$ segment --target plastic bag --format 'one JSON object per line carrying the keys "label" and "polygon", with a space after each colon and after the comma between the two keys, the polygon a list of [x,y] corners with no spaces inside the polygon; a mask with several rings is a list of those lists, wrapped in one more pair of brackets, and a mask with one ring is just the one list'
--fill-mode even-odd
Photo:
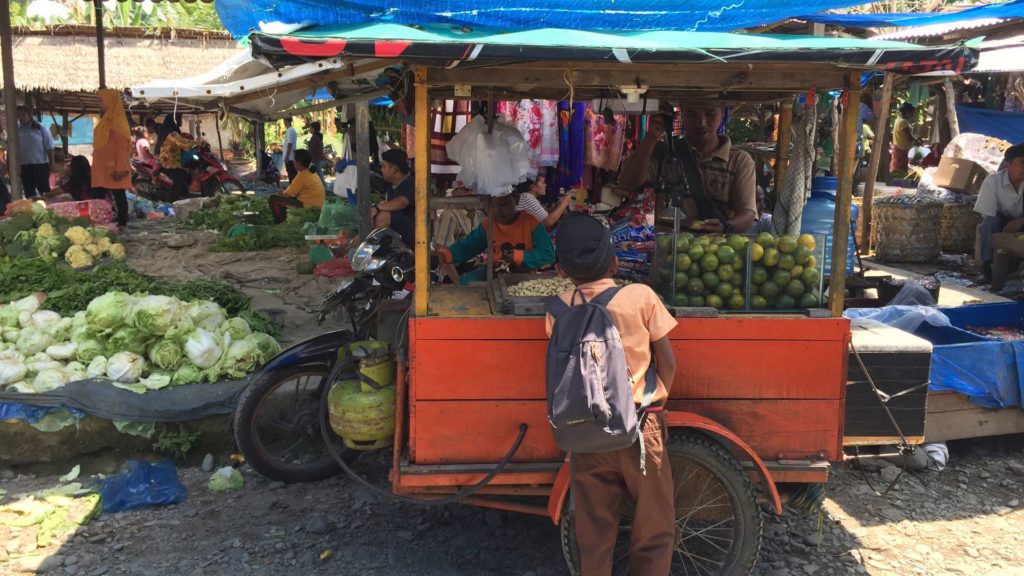
{"label": "plastic bag", "polygon": [[450,158],[460,165],[458,183],[462,186],[473,189],[479,194],[494,196],[504,196],[511,192],[510,187],[525,180],[530,168],[527,144],[518,130],[500,123],[495,123],[489,133],[486,120],[482,116],[478,116],[446,144],[446,150]]}
{"label": "plastic bag", "polygon": [[358,185],[357,163],[352,157],[350,142],[346,137],[343,147],[341,156],[335,166],[335,180],[333,186],[333,191],[334,195],[345,198],[348,198],[351,204],[355,205],[356,201],[356,193]]}
{"label": "plastic bag", "polygon": [[928,469],[937,472],[941,472],[945,467],[949,458],[949,451],[945,442],[926,443],[922,447],[929,460]]}
{"label": "plastic bag", "polygon": [[184,485],[178,480],[176,468],[170,460],[154,463],[138,461],[128,461],[129,470],[104,479],[100,492],[103,512],[115,512],[145,507],[177,504],[183,502],[187,496],[187,491]]}
{"label": "plastic bag", "polygon": [[358,212],[356,207],[342,202],[331,202],[323,205],[318,223],[318,228],[324,234],[334,235],[343,230],[354,232],[358,230]]}
{"label": "plastic bag", "polygon": [[935,306],[937,302],[930,292],[922,283],[908,279],[894,298],[890,301],[889,305],[898,306]]}
{"label": "plastic bag", "polygon": [[867,319],[874,320],[910,333],[917,331],[921,324],[926,322],[934,326],[951,326],[951,322],[947,316],[935,308],[928,306],[891,305],[880,308],[855,308],[847,309],[844,313],[844,317],[856,321]]}

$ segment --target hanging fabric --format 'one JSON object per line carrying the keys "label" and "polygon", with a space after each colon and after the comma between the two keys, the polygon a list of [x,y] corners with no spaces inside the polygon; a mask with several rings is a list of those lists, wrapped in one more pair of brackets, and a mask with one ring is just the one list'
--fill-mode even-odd
{"label": "hanging fabric", "polygon": [[605,114],[601,111],[596,111],[589,107],[586,111],[585,142],[585,164],[599,169],[617,171],[622,157],[622,153],[626,120],[624,115]]}
{"label": "hanging fabric", "polygon": [[585,143],[586,103],[577,102],[570,105],[568,101],[558,102],[559,132],[559,152],[558,177],[559,187],[567,189],[581,186],[583,182],[585,151]]}
{"label": "hanging fabric", "polygon": [[497,114],[498,120],[507,125],[518,129],[529,146],[530,172],[527,176],[531,179],[535,179],[542,168],[556,166],[559,158],[557,113],[555,101],[525,99],[518,102],[503,101],[498,103]]}
{"label": "hanging fabric", "polygon": [[789,165],[772,216],[773,233],[777,235],[797,235],[800,231],[800,224],[813,173],[815,153],[815,136],[817,128],[817,107],[810,101],[805,105],[801,104],[794,107],[794,121],[792,125],[792,146]]}

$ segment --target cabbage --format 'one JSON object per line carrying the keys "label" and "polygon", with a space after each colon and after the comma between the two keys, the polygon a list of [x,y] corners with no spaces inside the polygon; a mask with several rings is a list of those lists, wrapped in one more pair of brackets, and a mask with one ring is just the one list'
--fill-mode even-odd
{"label": "cabbage", "polygon": [[18,315],[18,323],[21,328],[24,328],[33,325],[32,318],[32,314],[27,311],[21,311]]}
{"label": "cabbage", "polygon": [[201,328],[196,328],[189,336],[184,345],[184,351],[190,361],[199,368],[205,369],[210,368],[216,364],[220,359],[223,353],[223,340],[217,335]]}
{"label": "cabbage", "polygon": [[31,385],[24,381],[19,381],[7,386],[5,390],[9,392],[22,393],[30,393],[28,394],[36,393],[36,391]]}
{"label": "cabbage", "polygon": [[58,360],[67,360],[76,354],[77,344],[70,342],[65,342],[67,343],[55,344],[46,348],[45,353],[52,358]]}
{"label": "cabbage", "polygon": [[108,361],[106,357],[102,355],[96,355],[90,362],[86,369],[86,375],[91,378],[104,378],[106,375]]}
{"label": "cabbage", "polygon": [[84,337],[76,342],[77,348],[75,356],[78,361],[83,362],[90,362],[98,356],[104,355],[106,347],[103,341],[92,335],[87,333]]}
{"label": "cabbage", "polygon": [[172,371],[176,369],[180,364],[184,354],[180,345],[172,340],[165,339],[156,342],[149,348],[148,357],[153,364],[162,369]]}
{"label": "cabbage", "polygon": [[33,325],[38,328],[49,331],[52,331],[62,319],[58,313],[48,310],[36,311],[31,316]]}
{"label": "cabbage", "polygon": [[75,313],[72,319],[73,328],[76,329],[84,327],[88,327],[88,323],[86,317],[86,311],[79,311]]}
{"label": "cabbage", "polygon": [[132,352],[143,356],[146,352],[149,339],[145,333],[138,329],[130,326],[123,326],[115,331],[108,340],[106,350],[110,356],[118,352]]}
{"label": "cabbage", "polygon": [[171,384],[174,385],[184,385],[200,383],[204,377],[204,372],[189,361],[185,360],[181,364],[173,374]]}
{"label": "cabbage", "polygon": [[[243,378],[259,366],[262,362],[262,355],[259,348],[250,340],[245,339],[231,342],[218,366],[220,374],[226,375],[233,378]],[[217,379],[211,373],[211,380]]]}
{"label": "cabbage", "polygon": [[17,341],[20,334],[20,328],[13,328],[5,327],[2,331],[3,340],[7,342],[13,343]]}
{"label": "cabbage", "polygon": [[172,376],[170,373],[162,372],[154,372],[149,376],[140,380],[140,384],[151,390],[154,390],[166,387],[171,384]]}
{"label": "cabbage", "polygon": [[46,369],[39,372],[33,381],[32,385],[36,392],[41,393],[56,389],[62,386],[68,382],[67,375],[61,369]]}
{"label": "cabbage", "polygon": [[51,337],[57,342],[69,341],[73,328],[73,320],[70,318],[61,318],[50,330]]}
{"label": "cabbage", "polygon": [[110,357],[107,363],[107,369],[106,373],[109,378],[116,381],[129,382],[135,382],[139,380],[145,367],[145,360],[139,355],[129,352],[118,352]]}
{"label": "cabbage", "polygon": [[18,320],[19,314],[20,311],[12,305],[8,305],[0,307],[0,327],[7,328],[15,328],[20,327]]}
{"label": "cabbage", "polygon": [[111,292],[93,299],[89,304],[86,311],[86,321],[90,328],[96,332],[103,333],[109,333],[120,327],[125,323],[133,304],[134,298],[125,292]]}
{"label": "cabbage", "polygon": [[27,356],[43,351],[53,343],[51,336],[45,331],[32,327],[21,329],[16,345],[18,351]]}
{"label": "cabbage", "polygon": [[212,332],[218,331],[226,320],[226,312],[216,303],[211,301],[201,300],[194,302],[190,308],[189,313],[190,319],[196,327]]}
{"label": "cabbage", "polygon": [[8,385],[22,380],[27,375],[27,367],[24,362],[24,356],[18,352],[9,350],[0,353],[0,386]]}
{"label": "cabbage", "polygon": [[145,296],[136,303],[130,314],[130,323],[136,328],[149,334],[163,336],[176,325],[181,315],[181,305],[177,299],[166,296],[155,295],[153,296]]}
{"label": "cabbage", "polygon": [[260,364],[265,363],[280,353],[281,348],[277,341],[269,335],[261,332],[254,332],[245,339],[254,344],[259,350],[261,355],[261,359]]}
{"label": "cabbage", "polygon": [[86,365],[85,366],[79,362],[70,362],[65,366],[64,371],[69,382],[84,380],[88,377]]}
{"label": "cabbage", "polygon": [[226,332],[230,334],[232,340],[241,340],[243,339],[252,333],[250,326],[243,318],[235,317],[224,322],[220,329],[221,332]]}

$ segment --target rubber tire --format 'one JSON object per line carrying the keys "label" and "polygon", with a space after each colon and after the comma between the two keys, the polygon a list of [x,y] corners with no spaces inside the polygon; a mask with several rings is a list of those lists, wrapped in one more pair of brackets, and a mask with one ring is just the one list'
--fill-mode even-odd
{"label": "rubber tire", "polygon": [[229,194],[235,191],[243,193],[245,192],[245,188],[237,182],[228,180],[216,183],[215,185],[211,187],[212,191],[208,196],[217,196],[223,194]]}
{"label": "rubber tire", "polygon": [[[248,425],[255,413],[261,398],[282,381],[303,373],[320,372],[326,377],[330,374],[330,368],[324,364],[306,364],[291,366],[276,372],[257,375],[243,391],[232,419],[236,445],[252,468],[265,477],[274,480],[289,483],[314,482],[335,476],[341,472],[341,468],[329,453],[315,463],[301,465],[283,466],[276,462],[265,459],[256,445],[257,440],[252,433],[252,427]],[[340,441],[334,445],[344,461],[349,464],[358,457],[359,453],[344,446]]]}
{"label": "rubber tire", "polygon": [[[741,527],[739,541],[735,553],[730,554],[731,561],[724,571],[715,576],[745,576],[751,574],[759,555],[763,526],[763,516],[757,501],[757,490],[738,462],[717,443],[702,435],[690,432],[671,432],[667,448],[670,459],[680,457],[695,460],[718,477],[729,493],[734,509],[738,508],[735,518]],[[559,529],[563,553],[571,576],[581,576],[579,547],[576,538],[574,514],[569,505],[571,501],[567,496],[559,524]]]}

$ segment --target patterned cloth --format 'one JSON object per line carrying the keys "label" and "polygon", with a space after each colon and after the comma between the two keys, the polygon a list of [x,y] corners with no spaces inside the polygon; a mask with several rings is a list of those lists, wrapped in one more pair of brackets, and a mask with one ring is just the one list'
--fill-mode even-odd
{"label": "patterned cloth", "polygon": [[586,110],[586,136],[585,163],[590,166],[611,171],[618,171],[622,156],[626,117],[622,115],[613,116],[614,122],[608,124],[604,115],[588,106]]}
{"label": "patterned cloth", "polygon": [[525,99],[518,102],[499,102],[497,110],[498,119],[505,124],[518,129],[529,146],[529,154],[530,170],[527,177],[534,180],[542,168],[557,166],[559,157],[558,124],[555,101]]}

